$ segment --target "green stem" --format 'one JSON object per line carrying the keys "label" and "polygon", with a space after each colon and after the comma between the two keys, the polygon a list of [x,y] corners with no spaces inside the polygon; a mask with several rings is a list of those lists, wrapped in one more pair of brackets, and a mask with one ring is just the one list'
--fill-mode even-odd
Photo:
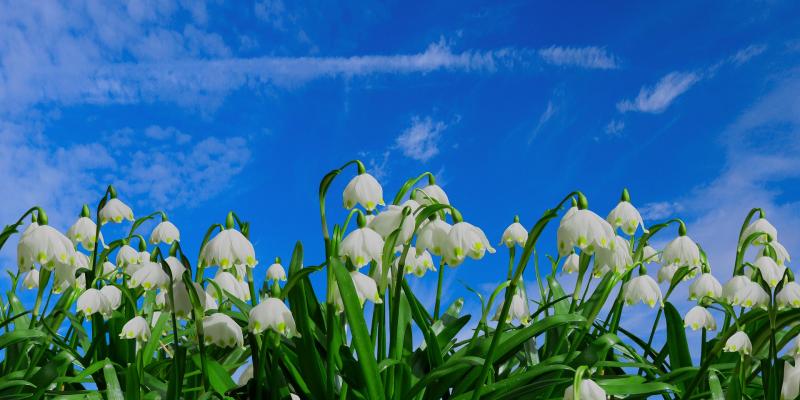
{"label": "green stem", "polygon": [[435,321],[439,319],[441,300],[442,288],[444,275],[445,263],[443,257],[439,263],[439,269],[438,274],[436,295],[434,308],[434,312],[433,317]]}

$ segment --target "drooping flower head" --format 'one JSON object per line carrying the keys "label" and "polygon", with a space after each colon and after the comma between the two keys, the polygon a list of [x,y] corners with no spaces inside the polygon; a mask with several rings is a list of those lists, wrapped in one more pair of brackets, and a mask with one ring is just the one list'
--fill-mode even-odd
{"label": "drooping flower head", "polygon": [[[94,250],[95,245],[96,225],[88,216],[80,216],[77,221],[67,230],[67,236],[73,243],[76,247],[80,243],[86,250]],[[102,233],[98,237],[101,242],[102,240]],[[88,206],[86,209],[88,215]]]}
{"label": "drooping flower head", "polygon": [[150,243],[154,244],[165,243],[169,245],[176,241],[180,241],[180,233],[177,227],[171,222],[167,220],[162,220],[152,231],[149,239]]}
{"label": "drooping flower head", "polygon": [[777,230],[767,219],[760,217],[748,225],[742,233],[740,239],[742,243],[751,235],[757,233],[764,234],[755,238],[751,244],[763,245],[769,242],[770,240],[777,241]]}
{"label": "drooping flower head", "polygon": [[254,333],[258,334],[268,329],[272,330],[289,338],[299,336],[296,327],[294,319],[290,310],[283,302],[275,298],[267,298],[255,307],[249,312],[249,324],[248,329]]}
{"label": "drooping flower head", "polygon": [[501,244],[503,244],[509,248],[514,247],[517,243],[520,247],[524,247],[528,237],[528,233],[524,227],[519,223],[519,219],[515,216],[515,221],[505,229],[502,235],[501,240]]}
{"label": "drooping flower head", "polygon": [[[395,243],[399,245],[409,241],[413,235],[415,227],[415,219],[413,213],[420,205],[415,200],[408,200],[400,205],[390,205],[378,214],[369,222],[368,227],[378,233],[385,239],[389,237],[394,231],[400,228],[400,232]],[[410,212],[404,211],[406,207],[410,208]]]}
{"label": "drooping flower head", "polygon": [[30,271],[26,273],[25,277],[23,280],[23,286],[29,290],[36,288],[38,289],[39,285],[39,271],[35,269],[31,269]]}
{"label": "drooping flower head", "polygon": [[720,297],[722,294],[722,287],[719,281],[710,273],[702,273],[689,287],[689,300],[699,300],[705,297],[716,298]]}
{"label": "drooping flower head", "polygon": [[686,266],[698,268],[701,264],[701,260],[699,248],[695,242],[688,236],[684,234],[685,235],[680,235],[667,244],[662,253],[661,258],[662,265],[666,265],[673,264],[679,267]]}
{"label": "drooping flower head", "polygon": [[[580,399],[589,400],[607,400],[606,392],[595,382],[589,379],[583,379],[580,383],[579,391]],[[563,396],[564,400],[574,400],[574,386],[570,384],[566,389]]]}
{"label": "drooping flower head", "polygon": [[109,199],[99,213],[101,225],[110,221],[116,223],[122,222],[123,220],[134,221],[134,216],[130,207],[115,197]]}
{"label": "drooping flower head", "polygon": [[772,288],[776,287],[783,277],[786,271],[786,267],[782,265],[778,265],[771,257],[765,256],[760,256],[755,260],[754,265],[759,271],[765,282]]}
{"label": "drooping flower head", "polygon": [[481,259],[487,250],[490,253],[495,253],[495,249],[490,244],[484,232],[479,228],[469,223],[461,221],[453,225],[448,235],[448,239],[445,243],[443,250],[442,256],[450,266],[457,266],[461,264],[467,256],[473,259]]}
{"label": "drooping flower head", "polygon": [[[524,289],[521,287],[517,289],[512,297],[511,303],[509,307],[509,311],[505,322],[509,323],[514,320],[518,320],[523,324],[528,324],[531,316],[527,297]],[[492,320],[494,321],[498,321],[505,301],[503,299],[499,304]]]}
{"label": "drooping flower head", "polygon": [[652,308],[657,304],[663,306],[661,290],[654,279],[647,275],[640,275],[640,276],[633,278],[623,286],[624,300],[629,306],[639,302],[646,304]]}
{"label": "drooping flower head", "polygon": [[258,262],[255,256],[255,252],[252,244],[242,233],[232,227],[221,231],[204,246],[201,252],[201,260],[205,266],[210,266],[215,265],[227,270],[238,264],[244,264],[251,268],[256,266]]}
{"label": "drooping flower head", "polygon": [[382,187],[374,177],[365,172],[359,174],[352,178],[345,188],[343,194],[344,207],[349,210],[353,208],[358,203],[367,210],[372,211],[378,205],[384,204]]}
{"label": "drooping flower head", "polygon": [[572,252],[569,256],[567,256],[562,267],[562,272],[565,273],[570,274],[579,272],[580,256]]}
{"label": "drooping flower head", "polygon": [[418,253],[428,250],[434,255],[438,256],[442,256],[442,251],[448,239],[448,235],[452,227],[449,223],[436,217],[433,219],[429,220],[421,225],[417,232],[417,236],[415,244],[415,248]]}
{"label": "drooping flower head", "polygon": [[273,281],[287,281],[286,273],[284,269],[279,260],[275,260],[277,261],[268,267],[266,274],[266,279]]}
{"label": "drooping flower head", "polygon": [[423,206],[427,206],[435,203],[449,205],[450,203],[448,197],[442,188],[434,183],[421,188],[415,189],[412,193],[411,198]]}
{"label": "drooping flower head", "polygon": [[745,355],[749,355],[752,350],[752,345],[750,340],[747,334],[742,331],[738,331],[730,337],[728,339],[722,351],[729,352],[738,352]]}
{"label": "drooping flower head", "polygon": [[630,198],[627,189],[624,189],[621,200],[613,210],[609,214],[605,220],[615,228],[621,228],[624,233],[633,236],[640,225],[644,232],[647,232],[642,218],[639,212],[630,202]]}
{"label": "drooping flower head", "polygon": [[[580,207],[571,207],[560,222],[557,233],[558,250],[560,255],[564,256],[574,251],[576,247],[590,254],[599,248],[604,248],[608,247],[615,237],[614,231],[610,224],[593,212],[585,208],[585,204]],[[581,196],[582,202],[586,199]]]}
{"label": "drooping flower head", "polygon": [[745,297],[746,292],[752,282],[747,276],[739,275],[733,277],[727,282],[725,284],[722,289],[722,296],[728,304],[735,306],[740,304]]}
{"label": "drooping flower head", "polygon": [[342,241],[339,247],[339,255],[350,260],[350,261],[356,268],[360,268],[368,264],[372,261],[379,262],[382,256],[384,241],[380,234],[368,227],[361,227],[349,233]]}
{"label": "drooping flower head", "polygon": [[230,317],[223,313],[218,312],[203,318],[203,323],[204,339],[207,344],[213,344],[219,347],[243,347],[243,334],[240,326]]}
{"label": "drooping flower head", "polygon": [[595,276],[601,276],[610,271],[617,273],[621,273],[625,272],[627,268],[633,265],[633,263],[628,241],[619,236],[615,236],[607,247],[601,247],[597,249],[596,254],[594,270]]}
{"label": "drooping flower head", "polygon": [[141,316],[136,316],[127,322],[122,328],[119,337],[123,339],[135,339],[141,342],[145,342],[149,340],[151,332],[146,320]]}
{"label": "drooping flower head", "polygon": [[106,297],[98,290],[90,287],[79,296],[76,303],[77,311],[82,313],[87,317],[97,313],[104,315],[108,315],[110,312],[110,308]]}
{"label": "drooping flower head", "polygon": [[163,270],[160,263],[148,261],[146,261],[133,273],[129,282],[129,287],[134,288],[140,286],[146,290],[154,290],[154,289],[166,287],[170,282],[169,277]]}
{"label": "drooping flower head", "polygon": [[51,270],[58,264],[74,264],[75,260],[75,250],[71,241],[65,236],[52,227],[39,222],[41,223],[27,231],[20,238],[18,245],[18,264],[21,272],[27,272],[36,264]]}
{"label": "drooping flower head", "polygon": [[378,291],[376,282],[370,277],[357,271],[351,271],[350,274],[354,284],[357,295],[362,306],[363,306],[366,300],[368,300],[374,303],[378,304],[382,303],[382,299]]}
{"label": "drooping flower head", "polygon": [[[208,293],[218,301],[220,302],[227,297],[224,292],[226,292],[238,299],[242,301],[248,301],[251,297],[248,286],[244,282],[239,280],[231,273],[221,269],[220,268],[212,280],[216,285],[212,284],[208,285]],[[223,292],[221,293],[217,291],[217,285]]]}
{"label": "drooping flower head", "polygon": [[689,327],[694,331],[702,328],[711,331],[716,330],[717,326],[714,318],[710,312],[705,307],[699,306],[695,306],[687,313],[684,319],[684,327]]}
{"label": "drooping flower head", "polygon": [[800,308],[800,285],[793,281],[784,284],[780,292],[776,296],[776,302],[778,306],[783,308],[787,307],[796,308]]}

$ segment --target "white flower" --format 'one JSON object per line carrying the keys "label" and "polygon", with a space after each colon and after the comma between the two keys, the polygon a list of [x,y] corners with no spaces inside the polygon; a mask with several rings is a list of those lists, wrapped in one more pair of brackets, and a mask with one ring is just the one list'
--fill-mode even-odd
{"label": "white flower", "polygon": [[[427,251],[425,251],[418,256],[417,256],[411,269],[407,264],[405,268],[407,273],[412,273],[418,277],[424,276],[427,271],[436,271],[431,254]],[[411,253],[411,249],[410,248],[408,256],[414,256]]]}
{"label": "white flower", "polygon": [[[413,213],[414,210],[419,207],[419,204],[412,200],[408,200],[402,205],[398,206],[394,205],[390,205],[383,211],[378,214],[367,226],[381,235],[385,239],[396,230],[400,227],[400,231],[395,244],[403,244],[410,240],[414,232],[415,226],[415,219]],[[403,211],[406,206],[411,207],[411,213],[405,216]]]}
{"label": "white flower", "polygon": [[435,218],[422,224],[417,232],[417,238],[415,243],[415,247],[418,253],[420,253],[425,250],[428,250],[435,255],[440,256],[442,255],[442,251],[448,239],[448,235],[452,227],[450,224],[438,218]]}
{"label": "white flower", "polygon": [[643,248],[642,253],[642,259],[644,263],[649,264],[656,263],[658,260],[658,253],[654,248],[649,245],[648,245]]}
{"label": "white flower", "polygon": [[85,290],[78,298],[76,306],[77,308],[77,312],[82,312],[87,317],[97,313],[104,315],[108,315],[110,312],[108,301],[99,290],[92,288]]}
{"label": "white flower", "polygon": [[136,316],[127,322],[122,328],[119,337],[123,339],[136,339],[139,341],[144,342],[149,340],[151,332],[146,320],[140,316]]}
{"label": "white flower", "polygon": [[54,269],[55,273],[54,274],[53,292],[57,294],[62,292],[71,286],[76,284],[76,277],[75,275],[78,269],[78,266],[69,264],[58,264]]}
{"label": "white flower", "polygon": [[339,248],[339,255],[350,260],[356,268],[360,268],[368,264],[372,261],[379,262],[382,256],[384,241],[380,234],[368,227],[363,227],[350,232],[342,241]]}
{"label": "white flower", "polygon": [[569,274],[575,273],[579,272],[580,260],[580,256],[572,252],[570,255],[566,257],[565,261],[562,267],[562,272]]}
{"label": "white flower", "polygon": [[[519,288],[512,297],[510,308],[505,322],[509,323],[514,320],[518,320],[523,324],[527,324],[530,320],[530,311],[526,294],[523,289]],[[500,302],[492,321],[498,321],[503,307],[504,307],[504,300]]]}
{"label": "white flower", "polygon": [[[177,281],[173,287],[174,305],[174,311],[177,318],[185,318],[192,312],[192,305],[189,292],[182,281]],[[196,282],[192,282],[192,285],[199,300],[202,308],[206,311],[218,308],[218,304],[211,295],[204,291],[202,286]],[[172,311],[172,307],[170,307],[169,301],[165,299],[165,304],[168,310]],[[161,292],[166,298],[167,294],[166,290]]]}
{"label": "white flower", "polygon": [[249,363],[245,368],[241,374],[240,374],[236,384],[239,386],[243,386],[247,384],[253,377],[254,373],[253,368],[254,368],[252,363]]}
{"label": "white flower", "polygon": [[749,286],[753,282],[746,276],[738,275],[733,277],[723,286],[722,293],[722,297],[731,305],[739,305],[744,297],[744,295]]}
{"label": "white flower", "polygon": [[793,346],[792,347],[789,352],[789,354],[796,358],[799,354],[800,356],[800,335],[799,335],[795,337]]}
{"label": "white flower", "polygon": [[770,287],[775,288],[784,276],[786,270],[786,266],[779,265],[771,258],[767,256],[760,256],[755,260],[754,265],[759,271],[765,282],[767,282]]}
{"label": "white flower", "polygon": [[164,243],[171,244],[175,241],[180,241],[180,233],[178,229],[174,224],[167,220],[159,223],[153,230],[151,234],[149,239],[150,243],[155,244]]}
{"label": "white flower", "polygon": [[621,273],[625,272],[627,268],[633,264],[628,241],[619,236],[615,236],[612,240],[608,247],[601,247],[597,249],[595,263],[595,276],[602,276],[608,271],[614,271],[617,273]]}
{"label": "white flower", "polygon": [[652,308],[657,304],[663,307],[662,296],[659,286],[654,279],[647,275],[640,275],[640,276],[633,278],[623,286],[623,290],[625,302],[629,305],[631,305],[641,301],[642,303],[646,304]]}
{"label": "white flower", "polygon": [[119,224],[124,219],[131,221],[135,220],[131,208],[118,199],[116,198],[111,198],[104,206],[99,213],[101,225],[111,221]]}
{"label": "white flower", "polygon": [[266,276],[268,280],[279,281],[287,281],[286,273],[283,267],[280,263],[276,262],[269,267],[266,272]]}
{"label": "white flower", "polygon": [[351,209],[358,203],[367,210],[373,210],[378,205],[384,204],[382,187],[374,177],[366,172],[353,177],[344,189],[343,196],[344,208]]}
{"label": "white flower", "polygon": [[449,265],[454,266],[460,265],[467,256],[473,259],[481,259],[487,250],[490,253],[495,253],[495,249],[490,244],[483,231],[479,228],[467,222],[459,222],[453,225],[449,233],[443,249],[442,256]]}
{"label": "white flower", "polygon": [[619,202],[615,208],[610,212],[607,218],[607,222],[615,228],[622,228],[623,232],[629,235],[634,235],[638,227],[641,226],[644,232],[648,232],[644,225],[643,219],[637,209],[629,202],[624,200]]}
{"label": "white flower", "polygon": [[739,331],[734,334],[727,340],[725,345],[722,351],[729,352],[739,352],[746,355],[750,354],[752,350],[752,345],[750,340],[746,333]]}
{"label": "white flower", "polygon": [[713,331],[717,329],[716,321],[712,315],[705,307],[699,306],[695,306],[687,313],[684,319],[684,327],[691,327],[692,330],[695,331],[701,328]]}
{"label": "white flower", "polygon": [[205,245],[201,253],[201,259],[205,266],[217,265],[224,269],[230,268],[237,264],[244,264],[251,268],[257,265],[253,246],[249,240],[240,232],[234,229],[225,229],[220,232]]}
{"label": "white flower", "polygon": [[249,322],[248,329],[257,335],[267,329],[270,329],[289,338],[299,336],[291,311],[283,302],[275,298],[267,298],[249,311]]}
{"label": "white flower", "polygon": [[776,296],[776,301],[779,306],[782,307],[800,308],[800,285],[793,281],[784,284],[780,292]]}
{"label": "white flower", "polygon": [[434,204],[434,201],[439,204],[449,205],[450,203],[448,197],[442,188],[435,184],[429,184],[423,188],[415,189],[412,193],[412,199],[424,206]]}
{"label": "white flower", "polygon": [[368,300],[374,303],[379,304],[383,302],[378,291],[376,282],[370,277],[357,271],[351,271],[350,274],[354,284],[357,295],[362,306],[363,306],[366,300]]}
{"label": "white flower", "polygon": [[102,275],[104,276],[108,276],[115,272],[117,267],[112,263],[106,260],[103,264],[103,270]]}
{"label": "white flower", "polygon": [[514,222],[505,229],[502,235],[501,244],[505,244],[509,248],[513,247],[516,243],[523,248],[527,240],[528,233],[524,227],[518,222]]}
{"label": "white flower", "polygon": [[148,261],[141,264],[141,267],[139,268],[133,273],[129,282],[129,287],[134,288],[140,286],[146,290],[152,290],[158,288],[163,288],[169,284],[169,276],[164,272],[160,263]]}
{"label": "white flower", "polygon": [[[606,400],[606,393],[600,386],[590,379],[583,379],[580,383],[579,394],[581,400]],[[574,400],[574,388],[572,384],[566,388],[563,396],[564,400]]]}
{"label": "white flower", "polygon": [[[740,245],[751,235],[755,233],[762,233],[767,235],[772,240],[777,240],[777,231],[775,227],[764,218],[759,218],[746,227],[740,238]],[[752,244],[759,245],[764,245],[769,241],[767,237],[763,235],[760,235],[753,240]]]}
{"label": "white flower", "polygon": [[754,282],[750,282],[744,289],[739,304],[740,306],[748,308],[753,307],[765,307],[769,304],[770,296],[760,285]]}
{"label": "white flower", "polygon": [[[664,282],[671,283],[674,276],[677,271],[680,267],[676,264],[669,264],[661,267],[658,272],[657,277],[659,283]],[[684,277],[684,280],[688,279],[688,275]]]}
{"label": "white flower", "polygon": [[109,308],[109,312],[116,310],[121,306],[122,293],[120,289],[113,285],[105,285],[100,290],[101,294],[105,297]]}
{"label": "white flower", "polygon": [[23,281],[23,286],[29,290],[39,287],[39,270],[33,269],[27,272]]}
{"label": "white flower", "polygon": [[786,400],[795,399],[800,393],[800,363],[796,359],[794,367],[788,362],[784,362],[784,367],[783,380],[781,390],[781,399]]}
{"label": "white flower", "polygon": [[233,319],[225,314],[218,312],[203,318],[203,327],[206,343],[212,343],[220,347],[233,347],[237,345],[243,347],[243,336],[241,328]]}
{"label": "white flower", "polygon": [[[234,275],[226,271],[219,269],[212,281],[216,283],[223,292],[227,292],[231,295],[240,300],[245,301],[250,300],[249,288],[244,282],[240,282]],[[213,296],[216,300],[220,301],[224,298],[223,293],[219,293],[216,286],[212,284],[207,289],[210,295]]]}
{"label": "white flower", "polygon": [[787,262],[791,262],[790,256],[788,252],[783,245],[774,240],[768,244],[775,250],[776,256],[776,261],[778,265],[783,265]]}
{"label": "white flower", "polygon": [[604,248],[609,246],[615,236],[613,228],[606,221],[590,210],[584,209],[571,208],[561,220],[557,233],[558,250],[560,255],[564,256],[574,251],[576,246],[587,253],[592,253],[598,248]]}
{"label": "white flower", "polygon": [[693,282],[689,285],[689,300],[699,300],[706,297],[716,298],[722,296],[722,287],[719,281],[710,273],[703,273]]}
{"label": "white flower", "polygon": [[170,273],[172,277],[173,281],[178,281],[182,279],[182,276],[186,269],[181,261],[177,257],[173,256],[168,256],[165,260],[170,270]]}
{"label": "white flower", "polygon": [[70,264],[74,263],[75,251],[73,244],[68,238],[49,225],[37,225],[24,233],[20,238],[18,245],[18,256],[19,268],[21,272],[25,272],[31,269],[34,264],[38,264],[46,268],[51,269],[58,263],[65,264]]}
{"label": "white flower", "polygon": [[699,267],[701,262],[699,249],[697,245],[689,236],[683,235],[684,236],[679,236],[667,244],[663,251],[661,256],[662,264],[674,264],[680,267],[682,266]]}
{"label": "white flower", "polygon": [[124,269],[129,265],[138,264],[144,260],[140,260],[140,253],[129,245],[125,244],[119,248],[116,257],[116,264],[120,267]]}
{"label": "white flower", "polygon": [[[76,247],[80,243],[88,250],[93,250],[95,246],[95,236],[97,227],[94,221],[87,217],[80,217],[67,231],[67,236],[73,243]],[[99,240],[102,241],[102,234],[99,235]]]}

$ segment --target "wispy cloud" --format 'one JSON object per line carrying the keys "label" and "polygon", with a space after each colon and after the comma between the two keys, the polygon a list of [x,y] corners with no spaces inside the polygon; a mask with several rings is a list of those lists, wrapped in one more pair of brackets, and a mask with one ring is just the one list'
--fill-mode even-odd
{"label": "wispy cloud", "polygon": [[651,221],[656,221],[663,220],[669,217],[674,216],[684,210],[683,204],[677,202],[661,201],[659,202],[653,202],[645,204],[639,208],[640,213],[645,220]]}
{"label": "wispy cloud", "polygon": [[396,138],[395,143],[396,148],[400,149],[405,156],[418,161],[426,162],[439,153],[439,141],[442,134],[448,126],[448,125],[440,121],[435,121],[430,117],[421,118],[417,116],[412,119],[411,126],[406,129]]}
{"label": "wispy cloud", "polygon": [[610,53],[604,48],[592,46],[586,47],[568,47],[552,46],[548,48],[540,49],[538,52],[541,58],[547,63],[558,66],[566,66],[593,69],[615,69],[619,68],[619,62],[616,56]]}
{"label": "wispy cloud", "polygon": [[623,120],[613,119],[607,124],[604,130],[606,134],[610,136],[617,137],[621,136],[623,131],[625,127],[625,123]]}
{"label": "wispy cloud", "polygon": [[673,102],[676,98],[686,92],[696,83],[701,79],[699,74],[692,72],[672,72],[661,78],[654,86],[646,86],[641,88],[639,93],[635,99],[631,100],[624,100],[617,103],[617,109],[621,112],[629,112],[631,111],[649,113],[660,113],[666,110]]}
{"label": "wispy cloud", "polygon": [[730,62],[732,62],[735,66],[739,66],[747,62],[753,58],[763,53],[767,49],[767,45],[763,45],[751,45],[739,51],[730,58]]}
{"label": "wispy cloud", "polygon": [[541,130],[553,116],[557,113],[557,109],[551,100],[549,100],[545,109],[540,116],[537,123],[532,132],[529,138],[528,143],[529,144],[534,140]]}

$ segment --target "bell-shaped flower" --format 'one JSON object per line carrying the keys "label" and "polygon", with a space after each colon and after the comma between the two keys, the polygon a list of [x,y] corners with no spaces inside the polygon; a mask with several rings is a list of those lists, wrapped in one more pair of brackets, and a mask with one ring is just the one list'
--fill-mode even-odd
{"label": "bell-shaped flower", "polygon": [[111,221],[115,223],[119,223],[126,219],[130,221],[134,221],[134,216],[131,208],[118,199],[116,198],[110,198],[99,213],[101,225]]}
{"label": "bell-shaped flower", "polygon": [[350,232],[342,241],[339,248],[339,255],[350,260],[355,267],[360,268],[368,264],[372,261],[380,261],[384,244],[384,241],[380,234],[368,227],[362,227]]}
{"label": "bell-shaped flower", "polygon": [[784,370],[781,391],[781,399],[783,400],[796,399],[800,393],[800,362],[795,358],[795,365],[791,365],[788,361],[784,363]]}
{"label": "bell-shaped flower", "polygon": [[122,293],[120,289],[113,285],[105,285],[100,290],[101,294],[105,297],[109,308],[109,312],[116,310],[120,307],[122,298]]}
{"label": "bell-shaped flower", "polygon": [[575,246],[588,253],[592,253],[598,248],[603,248],[608,247],[615,237],[614,231],[610,224],[593,212],[587,209],[576,209],[573,211],[569,211],[562,219],[558,228],[557,235],[558,250],[560,255],[564,256],[574,251]]}
{"label": "bell-shaped flower", "polygon": [[648,245],[642,249],[642,259],[645,264],[652,264],[658,262],[658,253],[652,246]]}
{"label": "bell-shaped flower", "polygon": [[624,299],[627,305],[632,305],[641,302],[652,308],[657,304],[663,306],[661,290],[654,279],[647,275],[642,275],[633,278],[623,286]]}
{"label": "bell-shaped flower", "polygon": [[716,298],[720,297],[722,294],[722,287],[719,281],[710,273],[703,273],[693,282],[689,285],[689,300],[699,300],[705,297]]}
{"label": "bell-shaped flower", "polygon": [[218,312],[204,317],[202,322],[205,340],[208,345],[210,343],[220,347],[243,347],[243,334],[241,328],[232,318],[225,314]]}
{"label": "bell-shaped flower", "polygon": [[102,275],[103,277],[107,277],[111,275],[116,272],[117,268],[114,264],[108,261],[104,261],[102,267],[103,268]]}
{"label": "bell-shaped flower", "polygon": [[21,272],[28,272],[35,263],[52,270],[57,263],[68,264],[74,263],[75,251],[73,244],[68,238],[49,225],[39,225],[26,232],[21,236],[18,245],[18,264]]}
{"label": "bell-shaped flower", "polygon": [[752,350],[752,345],[750,340],[747,334],[743,331],[739,331],[729,337],[722,351],[729,352],[738,352],[745,355],[749,355]]}
{"label": "bell-shaped flower", "polygon": [[[522,288],[518,288],[512,298],[507,317],[505,322],[509,323],[516,319],[522,324],[527,325],[530,320],[530,311],[527,297],[524,290]],[[504,306],[504,300],[499,303],[499,304],[495,314],[492,319],[494,321],[499,321],[500,315]]]}
{"label": "bell-shaped flower", "polygon": [[[183,281],[178,281],[173,285],[174,306],[174,312],[176,317],[183,319],[188,317],[192,310],[192,305],[189,292]],[[206,311],[212,310],[218,308],[218,304],[211,295],[206,292],[199,283],[191,282],[201,306]],[[173,311],[169,301],[165,298],[164,303],[168,311]],[[166,290],[161,292],[166,298],[167,294]]]}
{"label": "bell-shaped flower", "polygon": [[562,272],[569,274],[575,273],[579,272],[580,262],[580,256],[575,253],[572,253],[568,256],[567,256],[562,267]]}
{"label": "bell-shaped flower", "polygon": [[163,270],[161,264],[156,262],[146,261],[132,275],[129,282],[129,287],[134,288],[140,286],[146,290],[153,290],[157,288],[162,288],[167,286],[170,282],[169,277]]}
{"label": "bell-shaped flower", "polygon": [[180,241],[180,233],[177,227],[172,223],[167,220],[161,222],[155,227],[151,233],[149,240],[151,244],[157,244],[162,243],[171,244],[175,241]]}
{"label": "bell-shaped flower", "polygon": [[[97,226],[94,221],[87,217],[80,217],[67,231],[67,236],[73,243],[76,247],[80,243],[88,250],[94,250],[95,244],[95,238]],[[102,241],[102,234],[99,235],[99,240]]]}
{"label": "bell-shaped flower", "polygon": [[78,297],[76,306],[77,308],[77,312],[81,312],[87,317],[97,313],[104,315],[110,314],[110,307],[106,298],[98,289],[90,288],[86,290]]}
{"label": "bell-shaped flower", "polygon": [[367,173],[362,173],[352,178],[345,188],[343,194],[343,201],[345,209],[352,209],[358,203],[367,210],[374,210],[376,206],[384,204],[382,187],[374,177]]}
{"label": "bell-shaped flower", "polygon": [[123,325],[119,337],[123,339],[135,339],[140,342],[145,342],[149,340],[151,332],[146,319],[140,316],[136,316]]}
{"label": "bell-shaped flower", "polygon": [[423,251],[428,250],[433,254],[437,256],[442,256],[442,250],[448,240],[448,235],[452,227],[450,224],[438,218],[435,218],[422,224],[418,230],[415,245],[417,252],[420,253]]}
{"label": "bell-shaped flower", "polygon": [[374,303],[378,304],[382,303],[382,299],[378,291],[376,282],[370,277],[357,271],[351,271],[350,274],[354,284],[357,295],[362,306],[363,306],[366,300],[368,300]]}
{"label": "bell-shaped flower", "polygon": [[[680,267],[676,264],[669,264],[661,267],[657,274],[658,282],[660,283],[664,282],[671,283],[674,276],[677,271]],[[684,278],[684,279],[688,279],[688,275]]]}
{"label": "bell-shaped flower", "polygon": [[[135,249],[129,245],[125,244],[119,248],[115,260],[117,265],[125,270],[128,265],[138,264],[146,260],[141,260],[139,252]],[[126,270],[126,272],[130,272]]]}
{"label": "bell-shaped flower", "polygon": [[673,264],[680,266],[700,267],[701,261],[699,247],[689,236],[683,235],[677,237],[667,244],[662,253],[661,257],[662,265]]}
{"label": "bell-shaped flower", "polygon": [[25,277],[23,280],[23,286],[29,290],[36,288],[38,289],[39,285],[39,271],[35,269],[31,269],[30,271],[26,273]]}
{"label": "bell-shaped flower", "polygon": [[699,306],[695,306],[687,313],[684,319],[684,327],[689,327],[694,331],[702,328],[713,332],[717,327],[716,322],[713,316],[705,307]]}
{"label": "bell-shaped flower", "polygon": [[528,233],[524,227],[518,222],[514,222],[505,229],[502,235],[501,240],[501,244],[507,245],[506,247],[510,248],[517,244],[521,247],[524,247],[528,237]]}
{"label": "bell-shaped flower", "polygon": [[237,380],[237,386],[243,386],[247,384],[253,377],[254,373],[253,369],[254,367],[252,363],[248,363],[245,368],[239,376]]}
{"label": "bell-shaped flower", "polygon": [[[413,273],[415,276],[420,277],[424,276],[427,271],[436,271],[431,254],[427,251],[425,251],[415,258],[412,269],[407,266],[405,267],[406,273]],[[410,256],[412,256],[411,251],[409,249]]]}
{"label": "bell-shaped flower", "polygon": [[234,229],[225,229],[220,232],[205,245],[201,252],[201,260],[205,266],[209,266],[216,265],[224,269],[228,269],[232,267],[236,264],[244,264],[251,268],[257,265],[254,249],[250,241],[240,232]]}
{"label": "bell-shaped flower", "polygon": [[753,282],[746,276],[742,275],[738,275],[733,277],[727,282],[724,285],[722,289],[722,297],[727,303],[734,306],[740,304],[744,297],[744,295],[749,286]]}
{"label": "bell-shaped flower", "polygon": [[788,307],[793,308],[800,308],[800,285],[793,281],[784,284],[781,290],[776,296],[776,302],[780,308],[784,308]]}
{"label": "bell-shaped flower", "polygon": [[267,298],[249,311],[249,322],[248,329],[255,334],[259,334],[265,330],[269,329],[289,338],[299,336],[296,327],[294,319],[290,310],[283,302],[275,298]]}
{"label": "bell-shaped flower", "polygon": [[52,289],[54,293],[58,294],[70,287],[75,287],[77,282],[76,273],[79,268],[76,264],[64,264],[58,263],[54,269],[54,281]]}
{"label": "bell-shaped flower", "polygon": [[754,282],[750,282],[744,289],[742,293],[739,305],[746,308],[755,307],[766,308],[770,301],[770,295],[758,284]]}
{"label": "bell-shaped flower", "polygon": [[607,247],[601,247],[596,251],[595,268],[595,276],[601,276],[608,271],[613,271],[617,273],[622,273],[633,264],[628,241],[619,236],[615,236]]}
{"label": "bell-shaped flower", "polygon": [[610,212],[606,220],[610,224],[615,228],[621,228],[623,232],[629,235],[634,235],[638,227],[641,226],[643,231],[647,232],[642,218],[638,210],[629,202],[624,200],[619,202],[615,208]]}
{"label": "bell-shaped flower", "polygon": [[182,276],[186,269],[182,262],[178,258],[174,256],[170,256],[165,259],[165,261],[170,269],[170,273],[174,282],[182,279]]}
{"label": "bell-shaped flower", "polygon": [[467,256],[473,259],[481,259],[487,250],[490,253],[495,253],[495,249],[491,245],[483,231],[479,228],[467,222],[459,222],[453,225],[448,235],[448,239],[445,243],[443,250],[442,256],[450,266],[457,266],[461,264]]}
{"label": "bell-shaped flower", "polygon": [[776,263],[780,266],[784,265],[787,262],[791,262],[790,256],[788,252],[783,245],[774,240],[768,244],[775,250],[776,256]]}
{"label": "bell-shaped flower", "polygon": [[767,256],[760,256],[755,260],[753,264],[759,271],[763,279],[771,288],[775,288],[782,279],[786,271],[786,267],[778,264],[771,258]]}
{"label": "bell-shaped flower", "polygon": [[420,204],[420,205],[427,206],[435,203],[449,205],[450,203],[447,195],[441,187],[435,184],[430,184],[422,188],[415,189],[412,193],[411,198]]}
{"label": "bell-shaped flower", "polygon": [[[223,296],[225,291],[241,301],[246,301],[250,300],[250,296],[249,287],[244,282],[240,282],[234,275],[226,271],[219,269],[212,280],[216,285],[210,284],[207,289],[210,295],[220,302],[226,297]],[[224,292],[219,294],[217,290],[217,285]]]}
{"label": "bell-shaped flower", "polygon": [[[579,394],[581,400],[607,400],[606,392],[595,382],[589,379],[584,379],[580,381]],[[566,389],[563,396],[564,400],[574,400],[574,386],[570,384]]]}
{"label": "bell-shaped flower", "polygon": [[[414,210],[419,207],[419,204],[412,200],[408,200],[400,206],[390,205],[376,216],[367,226],[378,233],[385,239],[389,237],[394,231],[400,228],[400,232],[396,241],[397,246],[403,244],[409,241],[413,235],[415,227],[415,219],[413,213]],[[406,215],[404,211],[405,207],[411,207],[411,212]]]}
{"label": "bell-shaped flower", "polygon": [[753,240],[752,244],[759,245],[765,245],[770,239],[776,241],[777,239],[777,229],[768,221],[764,218],[758,218],[747,226],[740,237],[740,244],[744,242],[749,236],[755,233],[760,233],[764,234],[757,237]]}
{"label": "bell-shaped flower", "polygon": [[286,273],[283,267],[280,263],[276,262],[269,267],[266,272],[266,279],[274,281],[287,281]]}

